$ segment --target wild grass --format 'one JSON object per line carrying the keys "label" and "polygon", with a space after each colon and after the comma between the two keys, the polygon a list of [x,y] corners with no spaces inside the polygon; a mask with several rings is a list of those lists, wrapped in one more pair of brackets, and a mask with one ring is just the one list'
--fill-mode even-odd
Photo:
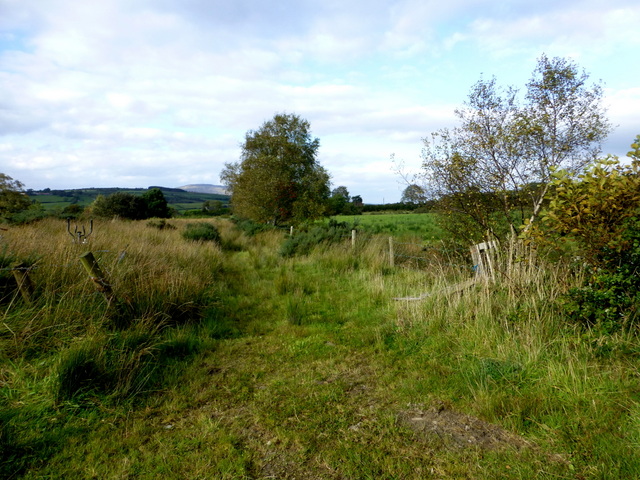
{"label": "wild grass", "polygon": [[425,213],[412,213],[400,214],[397,213],[393,214],[368,214],[356,216],[340,216],[332,217],[338,221],[353,224],[359,229],[370,234],[389,234],[404,240],[412,239],[417,242],[436,243],[446,238],[446,233],[437,225],[437,218],[435,214]]}
{"label": "wild grass", "polygon": [[[504,261],[494,282],[480,282],[457,290],[450,287],[468,281],[474,272],[445,255],[435,256],[427,268],[414,269],[410,262],[389,266],[387,235],[322,246],[302,256],[283,257],[279,253],[285,233],[267,230],[248,237],[226,220],[211,220],[221,235],[221,244],[183,240],[186,222],[175,220],[175,231],[119,221],[96,224],[90,245],[73,245],[62,222],[49,221],[3,233],[7,256],[36,259],[31,274],[37,289],[31,305],[14,292],[2,302],[0,332],[0,472],[7,478],[324,478],[328,479],[519,478],[636,478],[640,476],[640,407],[637,383],[638,338],[632,331],[606,336],[567,323],[559,304],[562,294],[580,278],[564,264],[539,260],[530,268]],[[446,436],[412,429],[399,419],[439,405],[446,410],[472,416],[522,438],[531,447],[488,450],[476,444],[461,446]],[[98,293],[77,259],[88,248],[95,254],[122,306],[116,307]],[[393,298],[420,296],[420,301],[400,301]]]}

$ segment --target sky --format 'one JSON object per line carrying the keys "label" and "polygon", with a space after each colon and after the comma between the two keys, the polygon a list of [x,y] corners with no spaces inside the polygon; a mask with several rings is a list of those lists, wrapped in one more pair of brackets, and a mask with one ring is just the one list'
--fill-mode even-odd
{"label": "sky", "polygon": [[394,170],[400,162],[408,172],[419,170],[423,138],[440,129],[456,126],[455,109],[462,106],[474,82],[495,77],[499,85],[525,88],[541,55],[569,58],[588,73],[590,82],[602,82],[609,120],[617,127],[603,146],[603,152],[623,156],[640,130],[640,3],[636,0],[500,0],[281,0],[103,0],[92,2],[73,0],[0,0],[0,171],[36,190],[50,188],[178,186],[201,183],[220,184],[219,175],[225,163],[239,161],[244,135],[279,113],[292,113],[309,121],[312,135],[320,139],[318,160],[332,175],[332,188],[345,185],[352,195],[360,195],[366,203],[398,202],[406,185]]}

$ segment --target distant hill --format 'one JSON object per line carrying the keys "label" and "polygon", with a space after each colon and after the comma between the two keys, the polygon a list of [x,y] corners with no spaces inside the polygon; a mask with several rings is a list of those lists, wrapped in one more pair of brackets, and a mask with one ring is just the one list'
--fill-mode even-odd
{"label": "distant hill", "polygon": [[228,195],[228,191],[227,187],[219,185],[205,184],[193,184],[189,185],[183,186],[177,188],[190,192],[199,193],[213,194],[222,195]]}

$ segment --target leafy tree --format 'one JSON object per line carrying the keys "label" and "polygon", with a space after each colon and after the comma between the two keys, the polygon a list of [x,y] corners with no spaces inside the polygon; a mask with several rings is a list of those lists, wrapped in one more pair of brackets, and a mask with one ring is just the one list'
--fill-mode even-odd
{"label": "leafy tree", "polygon": [[344,199],[347,204],[349,202],[351,198],[348,189],[344,186],[340,186],[331,191],[331,196],[334,197],[340,197]]}
{"label": "leafy tree", "polygon": [[442,201],[444,212],[466,224],[467,236],[476,239],[488,232],[497,238],[509,233],[514,234],[522,223],[533,224],[538,217],[555,168],[564,168],[572,175],[576,175],[599,154],[602,143],[612,128],[601,105],[602,89],[599,85],[587,86],[588,75],[570,61],[560,58],[549,59],[544,55],[540,58],[529,83],[523,105],[518,98],[518,91],[512,87],[504,89],[498,87],[495,79],[478,81],[472,88],[463,107],[455,112],[460,122],[458,127],[432,133],[430,139],[424,139],[423,168],[423,179]]}
{"label": "leafy tree", "polygon": [[158,218],[167,218],[171,217],[171,212],[166,199],[161,189],[157,188],[152,188],[142,194],[142,198],[146,205],[146,209],[145,218],[155,217]]}
{"label": "leafy tree", "polygon": [[409,184],[403,192],[400,202],[408,204],[422,204],[427,201],[427,197],[426,192],[424,188],[416,184]]}
{"label": "leafy tree", "polygon": [[344,213],[346,208],[349,203],[350,199],[350,195],[346,186],[339,186],[333,190],[329,199],[329,206],[330,214],[334,215],[338,215]]}
{"label": "leafy tree", "polygon": [[125,219],[136,220],[148,219],[152,217],[163,218],[169,218],[171,215],[171,211],[162,191],[158,188],[151,188],[140,196],[125,192],[116,192],[108,196],[100,195],[95,199],[92,205],[92,211],[94,215],[104,217],[112,217],[117,216]]}
{"label": "leafy tree", "polygon": [[95,199],[92,205],[92,211],[94,215],[101,217],[113,217],[117,216],[125,219],[138,220],[148,218],[147,213],[147,205],[144,199],[140,196],[125,192],[117,192],[107,196],[100,195]]}
{"label": "leafy tree", "polygon": [[22,183],[3,173],[0,173],[0,216],[4,218],[8,218],[13,214],[29,208],[31,204],[30,200],[23,190],[24,185]]}
{"label": "leafy tree", "polygon": [[326,213],[329,194],[329,175],[316,159],[320,140],[311,136],[309,122],[293,114],[276,114],[272,120],[267,121],[256,131],[248,130],[242,148],[242,153],[240,162],[226,164],[220,178],[231,189],[231,204],[234,214],[259,222],[277,225],[287,222],[299,222],[320,217]]}

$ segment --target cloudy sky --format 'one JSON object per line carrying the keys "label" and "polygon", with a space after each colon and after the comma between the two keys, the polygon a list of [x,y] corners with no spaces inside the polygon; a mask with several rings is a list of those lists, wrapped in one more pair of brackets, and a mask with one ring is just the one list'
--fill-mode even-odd
{"label": "cloudy sky", "polygon": [[320,139],[319,162],[331,172],[333,186],[343,185],[369,203],[397,202],[404,188],[392,170],[391,153],[414,169],[420,164],[421,139],[438,129],[455,125],[453,110],[461,105],[475,81],[495,76],[499,84],[525,87],[540,55],[569,57],[590,74],[591,81],[603,80],[610,121],[618,126],[603,151],[623,156],[640,129],[640,3],[636,0],[539,0],[535,1],[437,0],[103,0],[92,2],[73,0],[0,0],[0,171],[34,189],[49,188],[178,186],[195,183],[217,183],[224,163],[238,160],[244,134],[280,112],[296,113],[310,122],[313,135]]}

